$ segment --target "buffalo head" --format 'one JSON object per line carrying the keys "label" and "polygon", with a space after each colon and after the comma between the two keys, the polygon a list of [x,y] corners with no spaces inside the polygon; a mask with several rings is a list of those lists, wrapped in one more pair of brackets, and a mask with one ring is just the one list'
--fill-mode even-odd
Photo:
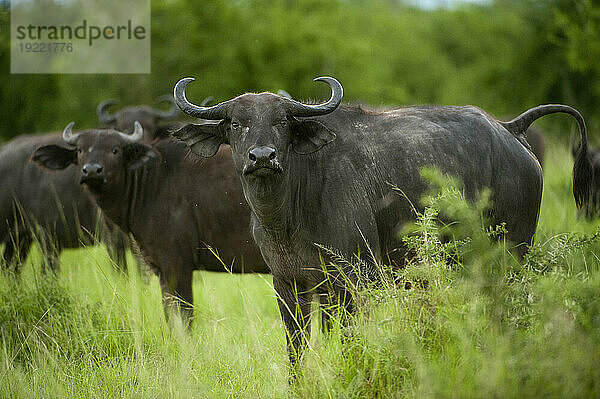
{"label": "buffalo head", "polygon": [[319,121],[304,118],[328,114],[334,111],[339,105],[343,96],[343,88],[336,79],[329,77],[321,77],[314,80],[326,82],[333,91],[330,100],[322,104],[309,105],[271,93],[248,93],[211,107],[198,106],[189,102],[185,95],[185,87],[195,79],[191,78],[181,79],[174,88],[174,97],[177,104],[185,114],[205,120],[197,124],[188,124],[173,134],[188,144],[193,152],[205,157],[211,157],[216,153],[220,145],[225,143],[231,145],[234,163],[237,171],[242,177],[242,181],[247,180],[277,178],[287,171],[289,151],[299,154],[308,154],[316,151],[336,139],[334,132]]}
{"label": "buffalo head", "polygon": [[93,191],[100,191],[122,186],[126,180],[126,171],[136,169],[142,166],[151,159],[159,157],[151,146],[140,143],[145,132],[139,122],[135,120],[132,134],[127,134],[111,129],[97,129],[73,133],[73,121],[63,130],[63,139],[68,146],[50,145],[37,148],[32,157],[32,161],[43,167],[54,170],[62,170],[73,164],[80,166],[80,183],[85,184]]}
{"label": "buffalo head", "polygon": [[99,103],[97,109],[97,115],[100,122],[117,130],[123,132],[131,133],[134,125],[134,121],[139,121],[147,135],[151,136],[150,139],[154,139],[154,134],[158,131],[160,121],[172,119],[178,116],[179,111],[171,95],[165,95],[160,97],[155,100],[159,103],[170,103],[169,109],[163,110],[144,105],[126,107],[114,113],[110,113],[108,109],[118,102],[112,98]]}

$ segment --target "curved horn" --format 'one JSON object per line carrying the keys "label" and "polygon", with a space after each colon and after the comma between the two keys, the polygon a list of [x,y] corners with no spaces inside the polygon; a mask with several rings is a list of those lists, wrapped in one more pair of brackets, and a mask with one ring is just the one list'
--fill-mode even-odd
{"label": "curved horn", "polygon": [[71,145],[75,145],[79,134],[73,134],[72,131],[75,122],[71,122],[64,128],[62,136],[64,141],[67,143]]}
{"label": "curved horn", "polygon": [[191,103],[187,100],[185,93],[186,86],[191,82],[195,80],[194,78],[183,78],[177,82],[174,88],[174,98],[176,103],[185,114],[198,118],[212,120],[219,120],[225,118],[227,109],[231,100],[209,107],[198,106]]}
{"label": "curved horn", "polygon": [[131,134],[127,134],[120,132],[118,132],[120,137],[126,142],[129,143],[136,143],[140,141],[143,137],[144,132],[142,127],[140,123],[136,120],[134,123],[134,132]]}
{"label": "curved horn", "polygon": [[156,101],[157,103],[166,102],[170,103],[170,110],[164,111],[157,109],[153,109],[153,112],[156,117],[160,119],[170,119],[174,118],[179,114],[179,110],[175,103],[174,98],[170,95],[164,95],[157,98]]}
{"label": "curved horn", "polygon": [[118,101],[114,99],[108,99],[99,103],[97,107],[97,115],[100,122],[106,124],[110,124],[116,122],[116,116],[109,114],[106,108],[117,103]]}
{"label": "curved horn", "polygon": [[321,81],[326,83],[330,86],[332,93],[331,98],[325,103],[313,105],[309,105],[301,103],[292,99],[288,99],[289,107],[288,111],[292,116],[303,117],[323,115],[333,112],[340,104],[343,97],[343,87],[335,78],[329,77],[319,77],[314,79],[314,81]]}

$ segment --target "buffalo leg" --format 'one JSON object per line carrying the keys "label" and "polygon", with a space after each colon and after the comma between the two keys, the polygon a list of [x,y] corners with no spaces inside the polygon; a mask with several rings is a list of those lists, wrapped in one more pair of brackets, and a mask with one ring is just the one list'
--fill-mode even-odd
{"label": "buffalo leg", "polygon": [[126,250],[127,246],[125,236],[119,232],[113,231],[111,234],[106,246],[110,258],[117,266],[121,271],[127,271]]}
{"label": "buffalo leg", "polygon": [[321,330],[324,334],[328,333],[331,329],[332,324],[331,317],[332,308],[331,297],[331,293],[322,293],[318,295],[320,308],[321,320]]}
{"label": "buffalo leg", "polygon": [[352,330],[348,328],[349,323],[351,314],[354,312],[354,299],[352,293],[344,288],[338,291],[336,297],[337,303],[340,308],[339,311],[340,322],[342,327],[341,341],[342,343],[342,353],[346,354],[345,348],[347,347],[347,343],[352,337]]}
{"label": "buffalo leg", "polygon": [[[347,326],[349,322],[349,317],[352,313],[354,309],[352,293],[345,289],[341,289],[336,292],[330,292],[327,294],[321,294],[319,298],[321,310],[321,328],[323,333],[328,333],[331,329],[333,323],[332,319],[334,320],[337,318],[343,328]],[[342,341],[346,338],[346,331],[343,331]]]}
{"label": "buffalo leg", "polygon": [[43,261],[42,263],[43,267],[42,271],[45,272],[49,271],[55,274],[58,269],[60,253],[60,249],[55,246],[54,244],[46,242],[42,249]]}
{"label": "buffalo leg", "polygon": [[128,240],[125,234],[115,225],[110,222],[105,218],[103,218],[102,227],[103,239],[104,239],[107,251],[110,258],[122,272],[127,270],[126,253],[128,245]]}
{"label": "buffalo leg", "polygon": [[289,284],[282,280],[274,277],[273,280],[275,290],[277,294],[279,308],[287,333],[287,341],[288,353],[292,369],[292,374],[291,378],[294,379],[296,373],[297,365],[305,349],[308,339],[310,315],[312,299],[312,293],[303,292],[299,292],[296,288],[292,288]]}
{"label": "buffalo leg", "polygon": [[192,302],[193,304],[192,281],[192,270],[186,271],[179,270],[177,276],[163,272],[160,277],[160,282],[162,290],[163,304],[167,322],[173,313],[179,313],[183,321],[190,327],[193,314]]}
{"label": "buffalo leg", "polygon": [[3,257],[5,264],[7,267],[12,264],[13,260],[13,258],[15,255],[15,244],[12,239],[8,238],[10,239],[5,240],[4,243],[3,253]]}
{"label": "buffalo leg", "polygon": [[6,239],[4,243],[3,258],[5,262],[6,266],[13,265],[17,267],[24,262],[26,258],[32,243],[31,237],[27,234],[19,234],[16,238],[11,236]]}

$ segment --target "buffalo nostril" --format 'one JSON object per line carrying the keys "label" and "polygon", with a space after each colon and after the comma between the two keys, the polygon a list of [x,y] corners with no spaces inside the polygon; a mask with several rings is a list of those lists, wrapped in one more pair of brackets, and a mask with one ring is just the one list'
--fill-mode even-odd
{"label": "buffalo nostril", "polygon": [[100,175],[102,172],[103,168],[101,165],[93,163],[87,163],[89,164],[85,164],[82,168],[82,173],[84,176],[95,175]]}
{"label": "buffalo nostril", "polygon": [[252,149],[249,153],[249,157],[251,161],[260,163],[265,162],[273,161],[276,157],[276,152],[273,148],[266,146],[261,146]]}

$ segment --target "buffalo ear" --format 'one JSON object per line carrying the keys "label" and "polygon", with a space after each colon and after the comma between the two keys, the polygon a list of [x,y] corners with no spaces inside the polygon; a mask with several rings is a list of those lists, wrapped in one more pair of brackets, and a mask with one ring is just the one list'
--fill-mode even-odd
{"label": "buffalo ear", "polygon": [[127,144],[123,149],[123,153],[126,164],[128,169],[133,170],[138,169],[146,164],[149,160],[159,158],[158,154],[152,147],[139,143]]}
{"label": "buffalo ear", "polygon": [[291,125],[292,139],[292,149],[298,154],[308,154],[316,151],[335,140],[336,136],[333,131],[320,122],[313,120],[294,120]]}
{"label": "buffalo ear", "polygon": [[53,170],[63,170],[71,164],[77,164],[77,150],[66,148],[56,145],[48,145],[37,148],[31,156],[30,160],[40,166]]}
{"label": "buffalo ear", "polygon": [[172,135],[187,144],[194,153],[206,158],[210,158],[216,154],[221,144],[227,144],[228,142],[227,138],[224,132],[224,121],[217,123],[211,123],[189,124],[173,132]]}

